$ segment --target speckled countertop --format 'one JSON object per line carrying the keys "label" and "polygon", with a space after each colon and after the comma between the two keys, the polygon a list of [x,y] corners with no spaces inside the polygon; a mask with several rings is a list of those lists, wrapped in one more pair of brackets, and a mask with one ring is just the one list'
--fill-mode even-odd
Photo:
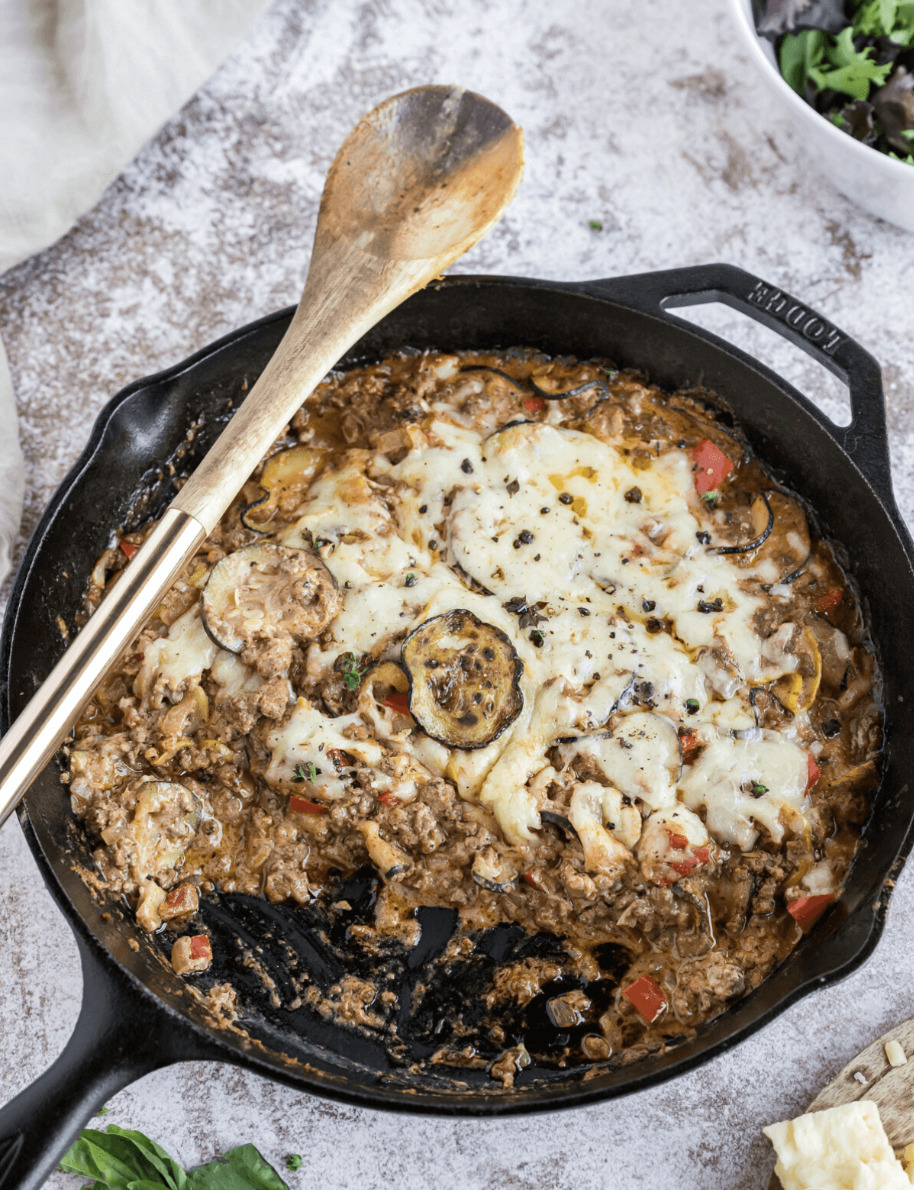
{"label": "speckled countertop", "polygon": [[[460,82],[500,102],[526,128],[527,178],[506,218],[459,270],[575,279],[727,259],[799,295],[871,349],[885,365],[895,488],[905,514],[914,516],[914,239],[858,211],[803,166],[787,128],[768,118],[766,91],[737,50],[726,0],[564,0],[373,0],[280,0],[221,71],[140,156],[64,240],[0,278],[0,327],[14,374],[28,467],[24,537],[82,446],[95,411],[125,383],[170,364],[238,325],[295,300],[304,274],[323,175],[338,144],[358,116],[386,95],[422,82]],[[914,1013],[910,939],[914,933],[914,878],[900,879],[882,943],[862,972],[797,1004],[753,1038],[686,1077],[627,1099],[562,1115],[492,1122],[398,1117],[324,1102],[226,1066],[190,1063],[153,1074],[112,1099],[109,1121],[150,1131],[189,1166],[251,1139],[275,1162],[292,1150],[306,1156],[290,1185],[331,1190],[418,1190],[443,1183],[471,1190],[580,1190],[650,1186],[654,1190],[755,1190],[766,1185],[772,1163],[759,1127],[799,1110],[844,1062],[886,1028]],[[74,942],[44,889],[15,821],[0,832],[0,1099],[6,1100],[39,1074],[61,1049],[76,1019],[81,984]],[[735,315],[705,307],[700,319],[753,349],[834,414],[840,410],[843,389],[813,361]],[[56,1190],[79,1183],[56,1173],[47,1184]]]}

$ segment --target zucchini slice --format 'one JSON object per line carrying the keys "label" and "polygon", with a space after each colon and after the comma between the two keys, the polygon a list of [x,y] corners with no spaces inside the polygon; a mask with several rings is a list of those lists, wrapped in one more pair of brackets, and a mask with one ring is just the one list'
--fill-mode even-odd
{"label": "zucchini slice", "polygon": [[816,640],[808,628],[804,628],[797,636],[795,648],[798,663],[795,671],[783,675],[776,680],[770,688],[771,692],[784,708],[794,714],[804,713],[812,707],[818,693],[822,675],[822,656]]}
{"label": "zucchini slice", "polygon": [[249,545],[226,556],[213,569],[201,595],[201,616],[206,633],[219,647],[238,654],[256,641],[288,637],[300,642],[311,639],[326,627],[338,612],[341,601],[334,579],[319,557],[304,550],[290,548],[271,543]]}
{"label": "zucchini slice", "polygon": [[718,555],[730,555],[750,553],[762,547],[770,535],[775,524],[775,515],[768,498],[768,493],[760,492],[753,501],[749,509],[749,521],[753,538],[744,544],[736,544],[712,548],[709,552]]}
{"label": "zucchini slice", "polygon": [[559,400],[582,395],[590,391],[598,391],[601,395],[599,399],[603,400],[610,397],[610,391],[606,383],[597,379],[590,380],[575,387],[561,392],[547,390],[538,385],[531,376],[528,382],[536,395],[547,400]]}
{"label": "zucchini slice", "polygon": [[462,749],[482,748],[495,740],[518,716],[524,704],[520,686],[523,665],[507,635],[499,629],[481,621],[466,609],[456,609],[430,619],[418,627],[402,644],[401,659],[410,681],[409,704],[412,716],[428,736],[450,747]]}
{"label": "zucchini slice", "polygon": [[776,564],[779,574],[778,583],[788,584],[794,581],[805,566],[811,552],[811,540],[806,513],[797,500],[777,491],[767,493],[769,506],[774,516],[774,525],[772,531],[760,548],[754,561],[756,565],[764,559],[772,559]]}
{"label": "zucchini slice", "polygon": [[326,453],[306,446],[297,446],[280,451],[269,458],[264,465],[259,480],[261,487],[265,489],[265,494],[241,510],[240,519],[245,527],[256,532],[266,532],[268,524],[279,510],[291,512],[301,501],[322,466]]}
{"label": "zucchini slice", "polygon": [[498,854],[492,846],[476,854],[471,869],[473,878],[477,884],[488,891],[502,893],[510,891],[516,882],[518,873],[510,862]]}

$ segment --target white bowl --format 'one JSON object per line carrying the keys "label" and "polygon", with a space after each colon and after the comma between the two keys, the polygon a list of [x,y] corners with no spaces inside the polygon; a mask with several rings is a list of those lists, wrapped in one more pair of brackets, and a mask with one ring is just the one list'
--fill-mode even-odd
{"label": "white bowl", "polygon": [[756,33],[751,8],[751,0],[729,0],[743,45],[769,85],[772,94],[796,131],[795,157],[800,164],[811,163],[821,171],[837,189],[866,210],[910,232],[914,232],[914,166],[893,159],[843,132],[803,100],[782,77],[777,65],[773,44]]}

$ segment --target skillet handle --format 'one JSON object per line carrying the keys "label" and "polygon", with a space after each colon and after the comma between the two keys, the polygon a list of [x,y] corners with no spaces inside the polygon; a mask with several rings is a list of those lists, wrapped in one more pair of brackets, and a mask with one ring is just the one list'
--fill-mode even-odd
{"label": "skillet handle", "polygon": [[[888,446],[886,414],[880,367],[874,357],[856,341],[805,304],[780,289],[733,265],[718,263],[586,283],[586,289],[682,325],[665,312],[678,306],[721,302],[755,319],[799,346],[844,381],[849,389],[852,417],[850,426],[837,426],[801,393],[792,393],[851,458],[883,504],[894,509]],[[769,371],[751,357],[707,331],[689,324],[689,331],[724,347],[756,370]]]}
{"label": "skillet handle", "polygon": [[126,975],[99,961],[81,940],[77,938],[82,962],[83,996],[81,1012],[69,1043],[49,1069],[0,1110],[0,1190],[39,1190],[84,1125],[109,1097],[142,1075],[181,1059],[201,1056],[190,1039],[182,1033],[180,1053],[168,1020],[138,996]]}

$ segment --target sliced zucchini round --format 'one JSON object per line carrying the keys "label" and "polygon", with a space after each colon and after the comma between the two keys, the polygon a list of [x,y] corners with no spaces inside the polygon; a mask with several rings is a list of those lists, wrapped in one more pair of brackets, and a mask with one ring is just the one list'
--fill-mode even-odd
{"label": "sliced zucchini round", "polygon": [[523,381],[511,376],[507,372],[491,366],[478,364],[469,364],[463,366],[459,369],[460,373],[483,372],[494,375],[506,381],[515,387],[523,391],[525,389],[525,385]]}
{"label": "sliced zucchini round", "polygon": [[754,499],[749,509],[749,520],[751,539],[743,544],[714,547],[709,552],[718,555],[730,555],[750,553],[762,547],[770,535],[775,523],[775,516],[766,492],[760,492]]}
{"label": "sliced zucchini round", "polygon": [[471,871],[476,883],[488,891],[499,893],[508,892],[515,884],[518,874],[515,867],[492,847],[488,847],[475,855]]}
{"label": "sliced zucchini round", "polygon": [[407,638],[402,647],[401,659],[410,681],[409,702],[411,714],[428,736],[450,747],[462,749],[482,748],[494,740],[519,716],[524,701],[520,686],[523,664],[506,634],[464,609],[456,609],[426,621]]}
{"label": "sliced zucchini round", "polygon": [[242,510],[240,519],[245,527],[257,532],[265,532],[269,523],[279,510],[291,512],[300,502],[323,464],[326,452],[303,446],[297,446],[274,453],[264,464],[258,483],[266,492],[260,499],[249,504]]}
{"label": "sliced zucchini round", "polygon": [[532,377],[528,382],[536,395],[547,400],[559,400],[582,395],[590,391],[597,391],[601,394],[599,399],[603,400],[610,396],[610,391],[605,382],[595,379],[586,382],[571,389],[559,392],[545,389],[538,385]]}
{"label": "sliced zucchini round", "polygon": [[220,647],[237,654],[257,641],[287,637],[299,642],[311,639],[326,627],[337,614],[341,601],[334,579],[319,557],[309,552],[265,542],[245,547],[225,557],[213,569],[201,595],[202,624],[210,638]]}
{"label": "sliced zucchini round", "polygon": [[785,584],[793,582],[807,563],[811,550],[811,541],[807,517],[803,508],[797,500],[777,491],[767,493],[769,505],[774,517],[774,526],[755,558],[756,563],[766,559],[772,559],[778,568],[779,576],[778,582]]}
{"label": "sliced zucchini round", "polygon": [[812,707],[818,693],[822,675],[822,656],[816,640],[807,627],[796,634],[795,649],[797,660],[797,669],[781,676],[770,686],[770,691],[786,710],[794,714],[804,713]]}

